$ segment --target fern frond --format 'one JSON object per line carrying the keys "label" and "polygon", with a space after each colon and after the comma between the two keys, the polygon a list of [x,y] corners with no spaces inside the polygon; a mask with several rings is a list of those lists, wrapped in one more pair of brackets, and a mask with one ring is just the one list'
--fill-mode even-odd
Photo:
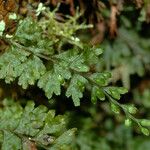
{"label": "fern frond", "polygon": [[2,150],[6,150],[11,149],[17,150],[24,149],[28,147],[28,150],[31,144],[35,145],[35,147],[42,147],[45,149],[51,149],[55,150],[64,148],[64,149],[71,144],[72,140],[73,140],[76,129],[71,129],[67,131],[65,127],[65,119],[62,115],[55,116],[55,112],[52,110],[48,111],[46,107],[41,105],[42,106],[34,107],[34,103],[30,101],[31,102],[28,102],[25,108],[22,108],[19,104],[15,103],[14,103],[10,105],[5,105],[5,107],[0,109],[0,145]]}
{"label": "fern frond", "polygon": [[[122,109],[126,115],[127,119],[129,119],[134,122],[138,124],[142,132],[145,131],[142,126],[139,119],[136,119],[133,115],[129,110],[127,105],[120,104],[118,101],[122,95],[120,94],[124,94],[128,91],[126,89],[118,87],[112,87],[108,84],[111,78],[111,74],[107,72],[99,72],[99,69],[95,69],[100,62],[101,56],[103,50],[100,48],[95,48],[88,46],[86,46],[74,37],[73,33],[78,29],[86,26],[81,25],[77,25],[78,28],[73,27],[73,29],[70,29],[71,23],[75,23],[69,20],[63,31],[62,23],[58,22],[54,19],[54,13],[49,12],[45,11],[46,15],[49,19],[49,20],[43,16],[41,20],[34,20],[28,17],[20,22],[17,29],[15,34],[10,38],[8,38],[3,34],[2,39],[9,43],[9,47],[0,57],[0,79],[4,79],[8,84],[18,78],[18,84],[22,86],[25,90],[30,85],[34,85],[36,82],[38,87],[43,89],[46,95],[49,99],[54,95],[61,95],[61,85],[66,89],[66,97],[72,97],[75,106],[80,106],[80,100],[83,96],[83,92],[85,88],[90,91],[91,95],[91,101],[96,104],[97,99],[104,100],[106,96],[109,100],[113,111],[119,112],[117,108]],[[64,50],[65,44],[69,44],[72,48],[70,49]],[[38,132],[32,129],[34,137],[34,132]]]}

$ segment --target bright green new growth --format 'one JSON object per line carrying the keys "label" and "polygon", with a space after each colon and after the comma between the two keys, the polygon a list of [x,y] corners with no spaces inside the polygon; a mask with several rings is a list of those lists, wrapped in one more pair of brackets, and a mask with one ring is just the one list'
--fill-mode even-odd
{"label": "bright green new growth", "polygon": [[4,150],[12,149],[19,150],[21,149],[26,150],[31,148],[34,144],[45,149],[49,150],[53,150],[64,149],[69,148],[72,141],[73,140],[76,129],[71,129],[67,131],[65,126],[66,122],[64,117],[59,115],[55,117],[55,112],[52,110],[47,111],[49,110],[44,106],[40,105],[42,106],[35,107],[33,102],[29,101],[24,109],[18,104],[13,102],[11,103],[4,99],[3,103],[5,107],[0,109],[0,141],[1,149]]}

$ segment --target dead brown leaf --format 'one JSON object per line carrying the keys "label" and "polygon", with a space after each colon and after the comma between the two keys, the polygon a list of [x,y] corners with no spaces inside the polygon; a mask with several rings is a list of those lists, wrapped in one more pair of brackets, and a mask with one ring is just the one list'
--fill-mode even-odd
{"label": "dead brown leaf", "polygon": [[109,25],[110,29],[109,27],[110,35],[110,37],[113,38],[117,35],[117,15],[119,12],[117,6],[118,5],[112,4],[111,7],[110,21]]}

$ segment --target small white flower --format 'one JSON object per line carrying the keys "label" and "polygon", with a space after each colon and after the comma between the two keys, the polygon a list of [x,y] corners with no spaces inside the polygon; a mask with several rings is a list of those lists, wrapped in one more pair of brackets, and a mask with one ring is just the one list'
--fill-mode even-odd
{"label": "small white flower", "polygon": [[2,21],[0,21],[0,36],[2,36],[3,32],[5,29],[5,23],[2,19]]}
{"label": "small white flower", "polygon": [[17,18],[17,17],[16,13],[12,13],[9,15],[9,19],[14,20],[18,19]]}
{"label": "small white flower", "polygon": [[42,11],[46,9],[47,8],[43,6],[43,3],[39,3],[38,7],[36,11],[36,16],[38,16]]}

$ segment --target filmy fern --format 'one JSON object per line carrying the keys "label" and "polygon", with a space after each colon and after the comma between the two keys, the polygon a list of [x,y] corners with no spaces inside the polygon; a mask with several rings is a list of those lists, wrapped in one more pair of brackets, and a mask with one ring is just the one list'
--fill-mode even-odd
{"label": "filmy fern", "polygon": [[42,106],[35,107],[33,102],[29,101],[24,109],[18,104],[14,102],[10,103],[10,99],[8,104],[8,100],[4,100],[2,104],[6,107],[0,109],[0,141],[1,149],[4,150],[12,149],[17,150],[22,149],[24,150],[31,149],[32,146],[36,145],[36,147],[42,147],[47,150],[51,149],[53,150],[64,149],[64,150],[70,147],[69,145],[72,141],[74,137],[74,134],[76,130],[75,128],[68,130],[66,130],[65,125],[65,117],[63,116],[55,116],[55,111],[51,110],[48,111],[47,107],[40,105]]}
{"label": "filmy fern", "polygon": [[[133,117],[132,113],[135,107],[130,107],[131,112],[128,105],[123,105],[118,102],[121,94],[125,94],[127,90],[121,87],[116,87],[108,86],[112,75],[108,72],[102,72],[92,71],[92,70],[100,60],[100,57],[102,53],[102,48],[95,48],[88,46],[88,47],[81,43],[79,39],[74,36],[76,30],[89,27],[83,24],[79,25],[75,24],[76,21],[70,17],[64,24],[59,22],[55,20],[55,13],[47,10],[43,12],[43,16],[41,20],[35,19],[28,17],[23,20],[20,20],[18,26],[14,35],[10,38],[4,34],[2,35],[2,39],[9,43],[9,47],[0,57],[0,79],[5,79],[6,83],[10,83],[17,79],[20,86],[25,89],[30,85],[35,85],[36,83],[39,88],[43,89],[48,99],[52,98],[53,94],[57,95],[61,95],[61,85],[66,89],[66,97],[72,97],[75,106],[80,106],[80,100],[83,96],[83,91],[86,89],[91,91],[91,100],[94,104],[97,100],[105,100],[106,96],[110,101],[111,107],[113,111],[118,113],[120,108],[124,111],[127,117],[126,124],[133,121],[138,124],[142,132],[147,135],[149,134],[148,130],[141,125],[141,121]],[[66,44],[70,44],[71,49],[64,49]],[[69,27],[73,24],[72,28]],[[30,136],[36,136],[34,134]]]}

